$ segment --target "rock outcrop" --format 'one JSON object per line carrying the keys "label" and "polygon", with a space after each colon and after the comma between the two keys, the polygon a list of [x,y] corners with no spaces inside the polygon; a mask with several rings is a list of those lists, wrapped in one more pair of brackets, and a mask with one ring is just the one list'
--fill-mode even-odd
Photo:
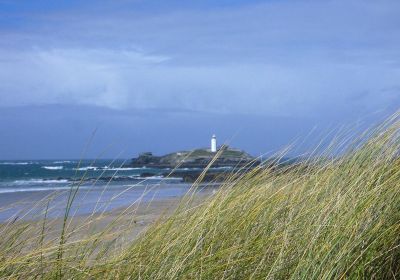
{"label": "rock outcrop", "polygon": [[[179,166],[179,168],[205,168],[216,155],[216,153],[212,152],[208,149],[197,149],[189,151],[183,151],[172,153],[162,156],[156,156],[149,152],[140,154],[137,158],[133,158],[129,166],[134,167],[163,168],[175,168]],[[212,165],[212,167],[233,167],[237,168],[251,164],[254,166],[259,164],[260,162],[244,151],[224,146],[219,156]]]}

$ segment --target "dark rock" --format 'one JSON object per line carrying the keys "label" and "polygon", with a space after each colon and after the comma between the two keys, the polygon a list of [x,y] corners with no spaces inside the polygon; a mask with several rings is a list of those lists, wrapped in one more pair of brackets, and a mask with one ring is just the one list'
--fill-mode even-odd
{"label": "dark rock", "polygon": [[217,159],[216,154],[207,149],[197,149],[190,151],[183,151],[172,153],[162,156],[155,156],[150,152],[140,154],[137,158],[133,158],[131,163],[126,166],[137,167],[162,168],[173,168],[177,167],[182,168],[205,168],[213,159],[214,161],[211,167],[233,167],[237,168],[249,165],[254,166],[259,165],[260,161],[243,151],[226,147],[221,147],[222,151]]}

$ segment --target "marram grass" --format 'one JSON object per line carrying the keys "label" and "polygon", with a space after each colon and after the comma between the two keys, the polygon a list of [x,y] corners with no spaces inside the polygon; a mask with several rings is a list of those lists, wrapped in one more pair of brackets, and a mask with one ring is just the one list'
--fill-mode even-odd
{"label": "marram grass", "polygon": [[175,211],[152,225],[135,240],[128,239],[129,233],[134,227],[132,211],[123,212],[114,222],[99,232],[91,227],[92,220],[97,219],[96,215],[82,225],[68,228],[68,222],[50,225],[51,221],[44,219],[36,223],[8,223],[0,226],[0,278],[7,279],[222,279],[400,279],[400,122],[397,115],[376,129],[360,136],[339,155],[331,156],[333,150],[328,150],[325,155],[313,155],[299,163],[286,168],[258,168],[249,174],[233,176],[223,184],[215,194],[197,203],[192,203],[197,186],[183,199]]}

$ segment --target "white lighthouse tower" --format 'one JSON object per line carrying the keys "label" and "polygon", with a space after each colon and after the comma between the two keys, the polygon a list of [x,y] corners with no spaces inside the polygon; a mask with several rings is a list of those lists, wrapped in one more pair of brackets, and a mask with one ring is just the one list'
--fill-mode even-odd
{"label": "white lighthouse tower", "polygon": [[217,135],[213,134],[211,140],[211,152],[215,153],[217,150],[217,143],[216,136]]}

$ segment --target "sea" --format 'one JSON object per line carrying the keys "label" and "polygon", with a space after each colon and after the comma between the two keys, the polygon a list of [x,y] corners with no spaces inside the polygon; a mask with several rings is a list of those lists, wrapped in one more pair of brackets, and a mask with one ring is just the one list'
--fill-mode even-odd
{"label": "sea", "polygon": [[[191,188],[191,184],[184,183],[181,178],[166,178],[160,174],[168,174],[169,169],[140,168],[126,167],[126,160],[93,160],[89,159],[81,160],[34,160],[0,161],[0,222],[15,219],[36,219],[40,217],[46,202],[50,203],[50,211],[45,214],[51,217],[61,217],[65,212],[65,208],[71,191],[77,190],[73,206],[73,215],[86,215],[93,212],[106,211],[121,207],[129,206],[137,201],[159,200],[182,196]],[[146,173],[145,178],[140,175]]]}
{"label": "sea", "polygon": [[[159,175],[163,173],[168,173],[168,169],[154,169],[145,167],[139,168],[125,167],[126,160],[102,160],[47,160],[25,161],[0,161],[0,193],[33,191],[54,190],[69,189],[71,184],[79,182],[84,187],[96,185],[101,185],[101,183],[107,183],[112,185],[116,182],[123,183],[154,183],[167,180]],[[148,175],[154,174],[143,179],[140,175],[144,173]],[[169,181],[177,182],[180,178],[170,178]]]}

